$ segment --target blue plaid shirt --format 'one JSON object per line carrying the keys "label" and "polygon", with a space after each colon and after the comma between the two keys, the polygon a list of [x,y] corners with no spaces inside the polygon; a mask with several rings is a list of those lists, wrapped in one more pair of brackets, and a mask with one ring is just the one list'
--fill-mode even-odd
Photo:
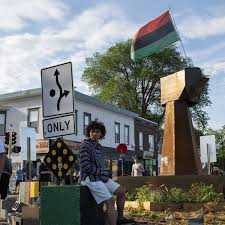
{"label": "blue plaid shirt", "polygon": [[81,181],[85,180],[88,175],[89,177],[91,182],[100,181],[107,182],[108,180],[107,174],[104,170],[104,161],[103,159],[101,146],[98,142],[93,140],[89,138],[83,141],[80,146],[79,157],[80,167],[80,171]]}

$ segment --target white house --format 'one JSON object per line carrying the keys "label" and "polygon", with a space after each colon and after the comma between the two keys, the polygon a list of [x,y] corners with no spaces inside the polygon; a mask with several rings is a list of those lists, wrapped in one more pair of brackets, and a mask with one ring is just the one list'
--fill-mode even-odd
{"label": "white house", "polygon": [[[118,169],[118,155],[116,152],[116,148],[119,143],[126,143],[128,147],[128,153],[125,157],[125,161],[132,161],[131,155],[134,155],[135,148],[134,125],[134,118],[138,117],[138,114],[129,111],[111,104],[105,103],[92,97],[83,94],[79,92],[75,91],[75,134],[73,135],[64,136],[64,140],[69,140],[72,148],[76,148],[76,144],[79,144],[85,137],[85,129],[91,120],[97,120],[102,122],[105,124],[107,132],[106,137],[101,142],[104,148],[104,155],[106,167],[116,174]],[[32,127],[36,129],[37,133],[37,155],[47,152],[48,146],[48,140],[44,140],[42,128],[42,105],[41,88],[29,90],[0,95],[0,137],[4,143],[5,131],[13,131],[17,132],[17,145],[20,146],[20,127]],[[12,154],[12,159],[14,163],[20,162],[21,158],[19,154]]]}

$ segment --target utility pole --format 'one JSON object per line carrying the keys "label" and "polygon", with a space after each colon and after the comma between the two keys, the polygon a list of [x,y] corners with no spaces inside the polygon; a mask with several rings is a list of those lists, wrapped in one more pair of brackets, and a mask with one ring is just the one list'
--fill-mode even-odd
{"label": "utility pole", "polygon": [[221,133],[221,141],[222,155],[222,163],[223,173],[225,169],[225,163],[224,150],[224,140],[223,133]]}

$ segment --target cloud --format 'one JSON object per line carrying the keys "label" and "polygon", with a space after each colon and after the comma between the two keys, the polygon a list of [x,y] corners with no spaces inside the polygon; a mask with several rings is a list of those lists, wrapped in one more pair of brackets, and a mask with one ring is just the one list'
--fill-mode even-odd
{"label": "cloud", "polygon": [[197,15],[183,15],[182,17],[185,19],[179,18],[178,29],[181,34],[181,36],[187,39],[200,39],[200,40],[219,35],[224,35],[225,33],[225,16],[223,15],[218,16],[202,15],[201,16]]}
{"label": "cloud", "polygon": [[64,16],[64,12],[69,9],[64,5],[62,1],[56,0],[28,0],[30,1],[24,0],[1,0],[0,9],[1,12],[0,17],[0,31],[17,31],[27,26],[28,26],[29,22],[43,22],[49,20],[60,20]]}
{"label": "cloud", "polygon": [[225,60],[222,62],[217,62],[213,64],[207,66],[206,64],[205,66],[209,71],[211,71],[211,74],[221,73],[225,73]]}
{"label": "cloud", "polygon": [[[103,4],[85,10],[73,17],[69,18],[67,23],[65,19],[68,15],[63,16],[64,22],[62,26],[61,21],[55,21],[54,25],[46,26],[38,32],[33,32],[26,30],[26,32],[21,34],[12,32],[9,34],[0,38],[1,45],[0,48],[0,66],[1,80],[0,87],[1,93],[14,91],[24,89],[36,88],[41,86],[40,77],[40,69],[68,61],[72,61],[73,65],[73,72],[76,83],[74,83],[78,90],[87,93],[89,92],[87,85],[80,80],[85,64],[85,58],[90,57],[97,51],[103,52],[109,47],[117,41],[126,40],[134,31],[136,26],[127,19],[124,12],[115,4],[107,5]],[[30,15],[30,20],[36,20],[37,26],[41,24],[38,17]],[[62,16],[60,9],[65,6],[58,1],[55,2],[59,4],[58,10],[59,16]],[[52,4],[54,1],[44,1]],[[51,18],[56,18],[52,16]]]}
{"label": "cloud", "polygon": [[187,56],[195,58],[199,60],[203,60],[203,58],[205,58],[209,56],[214,56],[215,53],[219,51],[221,52],[221,50],[225,48],[225,42],[219,42],[221,43],[216,43],[213,45],[209,47],[203,49],[199,49],[191,51],[187,54],[189,55]]}

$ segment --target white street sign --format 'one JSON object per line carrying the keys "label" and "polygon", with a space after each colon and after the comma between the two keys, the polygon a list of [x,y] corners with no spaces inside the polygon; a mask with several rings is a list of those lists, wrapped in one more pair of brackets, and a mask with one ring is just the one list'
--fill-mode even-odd
{"label": "white street sign", "polygon": [[44,118],[49,117],[61,115],[63,114],[74,113],[74,98],[73,83],[72,66],[72,62],[66,63],[47,68],[41,69],[42,92],[42,100],[43,116]]}
{"label": "white street sign", "polygon": [[208,162],[207,148],[207,144],[208,146],[209,152],[210,162],[216,162],[217,160],[216,154],[216,150],[215,135],[209,135],[207,136],[200,136],[200,144],[201,158],[201,162],[203,163]]}
{"label": "white street sign", "polygon": [[64,116],[51,118],[47,119],[43,119],[43,136],[46,138],[57,137],[67,135],[74,134],[75,129],[74,128],[74,114],[69,114],[71,115],[66,115]]}
{"label": "white street sign", "polygon": [[28,144],[27,146],[28,140],[26,139],[30,138],[30,160],[32,161],[36,161],[36,132],[34,128],[32,128],[22,127],[20,131],[20,136],[21,154],[21,161],[25,160],[29,160],[28,157]]}

